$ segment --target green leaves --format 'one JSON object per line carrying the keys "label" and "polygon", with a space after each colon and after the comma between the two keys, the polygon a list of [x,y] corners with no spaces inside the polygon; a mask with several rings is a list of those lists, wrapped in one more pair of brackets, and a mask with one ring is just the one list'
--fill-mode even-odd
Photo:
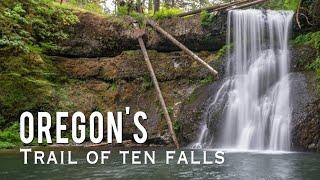
{"label": "green leaves", "polygon": [[173,8],[162,8],[157,12],[155,13],[153,17],[157,20],[168,18],[174,17],[175,16],[183,12],[182,11],[181,9]]}
{"label": "green leaves", "polygon": [[31,0],[22,1],[16,0],[9,5],[0,5],[0,26],[2,27],[0,30],[0,52],[14,54],[31,52],[30,46],[40,46],[44,43],[54,44],[58,40],[66,39],[69,36],[64,31],[65,27],[79,22],[77,16],[72,13],[71,10],[65,9],[52,5],[46,0],[35,1]]}
{"label": "green leaves", "polygon": [[304,35],[301,35],[296,38],[296,42],[299,43],[299,42],[302,43],[311,45],[315,48],[319,50],[320,50],[320,31],[316,31],[318,32],[311,32]]}
{"label": "green leaves", "polygon": [[211,13],[210,13],[207,11],[202,11],[200,15],[201,20],[201,24],[203,27],[207,27],[210,26],[214,19],[215,15]]}

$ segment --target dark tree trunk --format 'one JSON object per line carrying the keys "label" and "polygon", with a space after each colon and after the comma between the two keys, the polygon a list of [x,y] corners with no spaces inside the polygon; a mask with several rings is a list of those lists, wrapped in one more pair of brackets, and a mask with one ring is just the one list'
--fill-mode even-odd
{"label": "dark tree trunk", "polygon": [[160,10],[160,0],[154,0],[154,12],[156,12]]}

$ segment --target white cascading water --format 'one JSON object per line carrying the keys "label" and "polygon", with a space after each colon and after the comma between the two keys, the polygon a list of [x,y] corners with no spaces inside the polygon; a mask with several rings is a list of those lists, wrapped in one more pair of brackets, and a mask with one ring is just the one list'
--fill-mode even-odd
{"label": "white cascading water", "polygon": [[[246,10],[233,10],[228,12],[228,27],[227,42],[230,46],[228,54],[228,63],[226,69],[226,77],[220,88],[205,112],[204,121],[198,141],[192,146],[195,148],[203,148],[215,146],[221,148],[229,148],[241,150],[281,150],[285,151],[290,150],[290,126],[291,114],[289,98],[290,87],[288,75],[289,61],[288,38],[293,12],[285,11],[257,10],[250,9]],[[221,122],[224,124],[222,130],[219,131],[219,140],[213,140],[212,133],[208,133],[209,129],[207,124],[216,116],[215,110],[223,105],[221,116]]]}

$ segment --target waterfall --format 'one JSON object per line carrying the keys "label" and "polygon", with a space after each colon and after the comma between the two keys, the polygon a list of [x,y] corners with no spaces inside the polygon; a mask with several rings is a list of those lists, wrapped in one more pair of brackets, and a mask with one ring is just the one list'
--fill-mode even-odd
{"label": "waterfall", "polygon": [[[285,11],[257,10],[249,9],[247,10],[233,10],[228,12],[228,20],[227,43],[229,47],[225,78],[220,88],[216,93],[203,116],[205,122],[201,129],[201,135],[195,143],[196,147],[209,147],[230,148],[242,150],[290,150],[290,122],[291,118],[290,101],[290,85],[288,76],[289,58],[288,41],[293,12]],[[213,121],[217,121],[216,116],[220,113],[219,120],[222,125],[219,131],[217,139],[212,140],[214,132],[210,128],[209,124]]]}

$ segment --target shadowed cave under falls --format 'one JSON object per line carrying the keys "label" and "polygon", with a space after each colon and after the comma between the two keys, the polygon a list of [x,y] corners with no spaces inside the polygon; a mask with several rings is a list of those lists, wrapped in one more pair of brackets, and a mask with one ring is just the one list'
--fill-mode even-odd
{"label": "shadowed cave under falls", "polygon": [[[289,55],[288,42],[293,14],[291,11],[279,11],[247,9],[249,10],[233,10],[228,12],[228,29],[227,36],[228,54],[225,72],[225,77],[221,83],[221,85],[209,101],[208,105],[203,115],[203,124],[196,143],[192,144],[192,148],[217,148],[243,150],[257,150],[290,151],[290,123],[291,119],[290,96],[290,84],[288,74],[290,60]],[[215,123],[221,123],[220,128],[213,128]]]}

